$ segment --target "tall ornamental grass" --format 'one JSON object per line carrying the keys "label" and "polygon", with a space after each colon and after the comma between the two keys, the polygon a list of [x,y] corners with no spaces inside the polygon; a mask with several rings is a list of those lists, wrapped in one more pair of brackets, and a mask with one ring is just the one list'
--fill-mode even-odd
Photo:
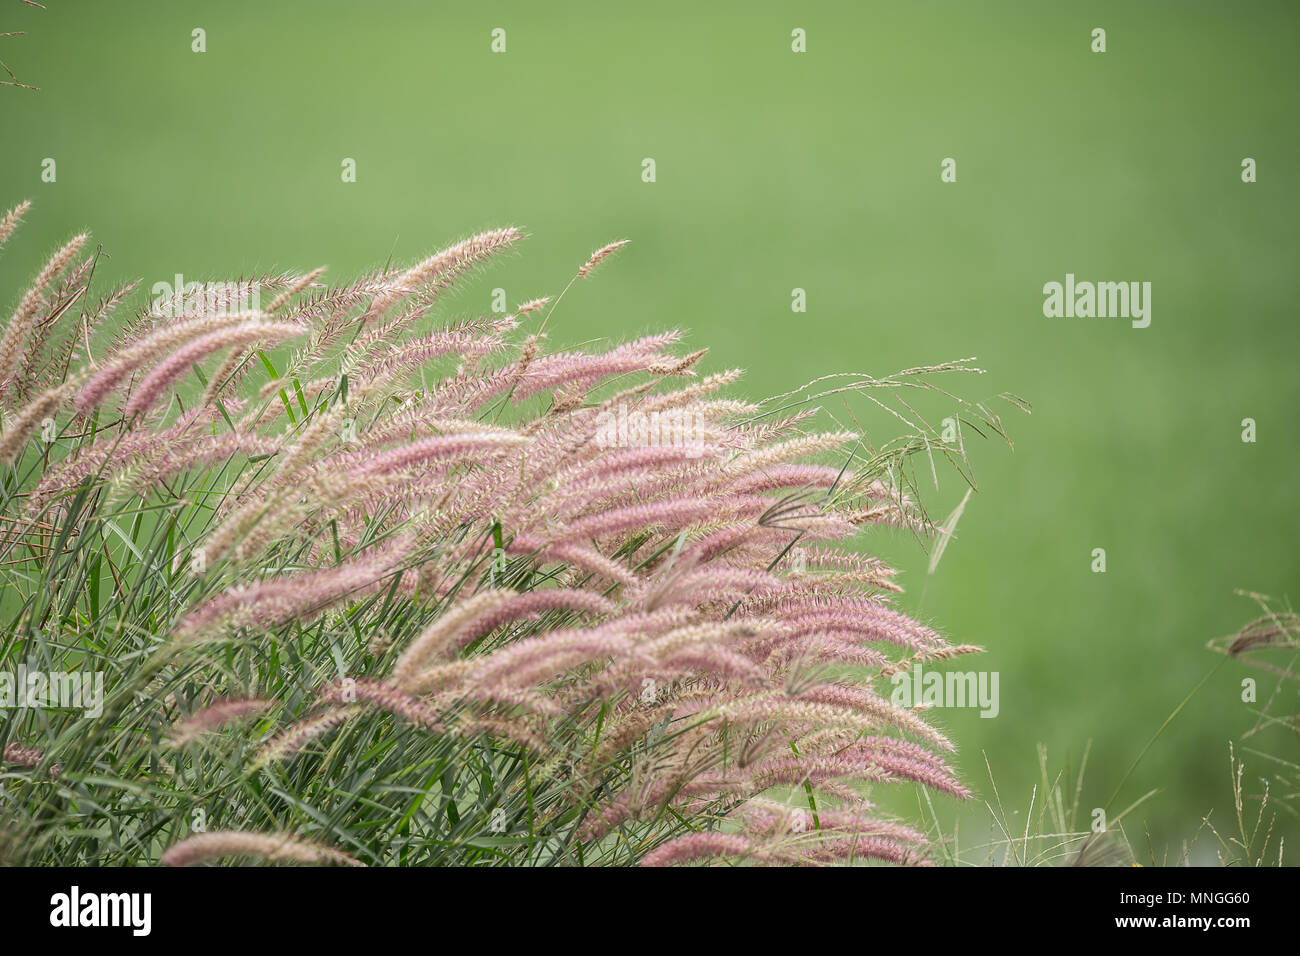
{"label": "tall ornamental grass", "polygon": [[[887,678],[910,665],[968,653],[894,607],[895,572],[857,547],[865,529],[882,524],[933,533],[909,486],[912,461],[964,464],[960,440],[944,442],[900,396],[942,372],[973,371],[966,361],[891,376],[830,378],[756,405],[728,394],[740,371],[697,374],[703,351],[683,352],[673,331],[594,350],[548,351],[545,331],[554,304],[538,298],[507,314],[447,322],[435,307],[454,283],[522,238],[504,228],[455,244],[404,270],[384,269],[335,287],[320,274],[259,276],[259,308],[208,298],[199,308],[128,311],[133,287],[98,289],[85,235],[59,249],[17,303],[0,343],[0,706],[0,860],[16,864],[116,865],[248,860],[379,865],[927,862],[924,834],[873,810],[872,787],[911,782],[960,800],[969,794],[946,760],[954,744],[922,712],[890,703]],[[862,395],[916,428],[884,445],[815,424],[819,400]],[[953,399],[966,426],[1001,432],[996,415]],[[9,238],[28,206],[22,203],[0,222],[0,243]],[[570,287],[623,244],[598,250]]]}

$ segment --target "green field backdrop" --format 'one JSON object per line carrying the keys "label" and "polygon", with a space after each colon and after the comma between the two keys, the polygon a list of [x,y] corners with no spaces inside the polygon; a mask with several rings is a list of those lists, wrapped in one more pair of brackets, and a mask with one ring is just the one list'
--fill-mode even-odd
{"label": "green field backdrop", "polygon": [[[1092,740],[1082,806],[1102,806],[1164,720],[1221,658],[1204,647],[1258,614],[1239,587],[1294,600],[1300,579],[1296,271],[1300,219],[1300,8],[1292,3],[717,3],[471,2],[158,3],[46,1],[46,10],[2,0],[0,58],[35,91],[0,86],[0,206],[35,200],[27,225],[0,258],[0,293],[8,310],[53,246],[85,227],[104,248],[103,279],[206,280],[328,264],[332,279],[419,255],[482,228],[516,223],[531,234],[520,255],[497,264],[445,303],[448,314],[485,313],[498,286],[512,302],[558,292],[595,246],[626,236],[633,244],[567,296],[547,327],[554,346],[680,326],[693,346],[710,346],[707,368],[746,367],[741,394],[757,399],[833,371],[887,372],[975,355],[986,375],[953,377],[950,388],[1001,412],[1015,448],[965,435],[979,485],[935,574],[910,534],[873,530],[870,544],[905,571],[901,607],[986,654],[961,665],[1000,673],[1000,714],[952,710],[936,717],[960,744],[957,764],[978,798],[938,810],[976,834],[987,817],[988,762],[1009,815],[1023,824],[1044,743],[1053,767],[1075,766]],[[1232,817],[1227,743],[1254,727],[1259,706],[1241,702],[1242,677],[1265,676],[1229,660],[1203,685],[1126,781],[1112,811],[1154,788],[1160,791],[1127,820],[1134,843],[1177,852],[1202,824]],[[1152,282],[1152,322],[1044,317],[1042,285],[1070,273],[1087,280]],[[1244,742],[1248,786],[1282,768],[1245,747],[1297,760],[1296,740],[1262,733]],[[925,467],[921,489],[930,514],[944,517],[965,493],[960,477],[941,468],[937,490]],[[851,411],[875,442],[898,432],[899,424],[858,404]],[[1030,416],[997,401],[1009,390],[1033,403]],[[920,409],[935,423],[956,409],[933,399]],[[1300,838],[1296,813],[1279,809],[1279,829]],[[792,289],[806,289],[807,313],[791,312]],[[1093,548],[1106,549],[1107,573],[1091,571]],[[956,159],[957,182],[941,182],[943,159]],[[1257,183],[1241,181],[1245,157],[1257,161]],[[1257,442],[1242,442],[1242,419],[1257,422]],[[506,52],[492,53],[492,29],[506,30]],[[807,52],[791,51],[793,29],[806,30]],[[342,182],[343,159],[356,160],[357,182]],[[193,29],[206,31],[206,53],[191,51]],[[1091,52],[1096,27],[1106,29],[1106,52]],[[1276,704],[1296,712],[1294,682]],[[56,160],[57,181],[42,181],[44,159]],[[655,160],[655,182],[642,181],[643,159]]]}

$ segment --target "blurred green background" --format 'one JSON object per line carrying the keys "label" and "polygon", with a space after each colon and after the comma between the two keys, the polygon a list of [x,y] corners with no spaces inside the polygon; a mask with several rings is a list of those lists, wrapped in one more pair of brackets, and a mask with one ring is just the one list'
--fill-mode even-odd
{"label": "blurred green background", "polygon": [[[874,531],[872,545],[905,571],[902,607],[987,654],[962,666],[1000,672],[1000,715],[950,710],[936,716],[960,744],[958,765],[981,799],[939,807],[943,820],[979,829],[990,766],[1009,814],[1029,804],[1041,741],[1059,768],[1093,741],[1082,806],[1101,806],[1166,717],[1219,660],[1204,642],[1236,630],[1258,611],[1235,587],[1295,597],[1300,384],[1295,376],[1298,131],[1300,10],[1290,3],[681,3],[216,3],[46,2],[47,10],[2,0],[0,56],[36,92],[0,86],[0,205],[35,199],[28,224],[0,258],[0,286],[9,309],[54,244],[87,227],[108,253],[104,279],[211,279],[328,264],[335,281],[494,225],[520,224],[531,240],[449,301],[451,313],[487,312],[491,289],[504,286],[512,303],[558,291],[595,246],[627,236],[634,244],[568,296],[548,327],[555,345],[679,326],[712,350],[709,368],[747,367],[742,393],[761,398],[834,370],[877,373],[975,355],[987,373],[944,383],[972,401],[1014,391],[1034,404],[1031,417],[998,404],[1016,446],[966,437],[979,486],[935,575],[910,535]],[[1234,661],[1221,666],[1149,751],[1112,809],[1155,787],[1161,792],[1129,820],[1136,843],[1178,851],[1208,812],[1221,825],[1232,815],[1227,743],[1255,725],[1258,707],[1240,702],[1241,677],[1259,674]],[[1121,319],[1045,319],[1042,286],[1070,272],[1080,279],[1153,282],[1151,327],[1137,330]],[[965,490],[951,470],[923,488],[929,512],[945,516]],[[1258,734],[1249,745],[1295,759],[1295,739]],[[896,422],[855,408],[874,441],[898,432]],[[1277,768],[1247,753],[1248,787]],[[1258,183],[1241,182],[1242,158],[1258,161]],[[792,288],[807,290],[807,314],[791,313]],[[957,159],[957,183],[939,181],[944,157]],[[1095,547],[1107,549],[1107,574],[1090,572]],[[1107,30],[1107,52],[1090,52],[1093,27]],[[1241,442],[1244,417],[1258,422],[1258,443]],[[807,53],[791,52],[793,28],[807,30]],[[342,159],[356,159],[357,183],[341,182]],[[57,182],[41,182],[43,158],[57,160]],[[506,53],[491,53],[491,30],[506,30]],[[1295,814],[1281,812],[1279,828],[1300,838]],[[206,30],[206,53],[191,52],[193,28]],[[954,411],[950,404],[927,402],[932,422]],[[641,181],[643,158],[656,160],[657,181]],[[1294,683],[1277,706],[1296,711]]]}

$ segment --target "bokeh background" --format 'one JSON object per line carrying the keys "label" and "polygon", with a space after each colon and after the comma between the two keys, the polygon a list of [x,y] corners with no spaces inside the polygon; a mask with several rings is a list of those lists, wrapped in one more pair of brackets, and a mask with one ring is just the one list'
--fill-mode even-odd
{"label": "bokeh background", "polygon": [[[519,224],[532,235],[522,251],[468,285],[446,305],[451,313],[487,312],[492,288],[505,287],[511,303],[560,290],[594,247],[627,236],[634,244],[567,296],[547,327],[556,346],[679,326],[711,351],[709,368],[746,367],[741,394],[759,399],[835,370],[878,373],[975,355],[987,373],[944,383],[1001,413],[1015,446],[965,435],[979,485],[935,574],[921,544],[908,534],[874,531],[869,544],[905,571],[902,608],[988,653],[961,666],[1000,672],[1000,715],[948,710],[936,718],[961,743],[957,763],[979,798],[937,809],[968,832],[986,825],[990,767],[1010,819],[1024,821],[1044,743],[1052,768],[1074,767],[1092,741],[1081,806],[1102,806],[1161,724],[1221,658],[1204,647],[1258,614],[1234,588],[1295,597],[1300,384],[1296,370],[1300,8],[1290,3],[724,3],[468,2],[159,3],[46,1],[46,9],[2,0],[0,57],[33,91],[0,86],[0,206],[34,199],[28,224],[0,258],[0,291],[9,309],[52,246],[86,227],[104,247],[103,280],[219,279],[328,264],[336,281],[494,225]],[[1227,745],[1256,724],[1258,707],[1240,701],[1243,676],[1266,677],[1232,660],[1216,670],[1141,760],[1111,811],[1156,788],[1159,792],[1127,820],[1129,837],[1159,858],[1233,815]],[[1152,282],[1152,325],[1139,331],[1121,319],[1045,319],[1042,286],[1069,273],[1092,280]],[[945,516],[966,490],[955,472],[921,485],[927,510]],[[827,404],[881,442],[900,429],[886,416]],[[1296,740],[1261,732],[1241,746],[1296,760]],[[1246,750],[1248,788],[1280,769]],[[1006,390],[1032,402],[1032,416],[997,401]],[[1295,813],[1279,810],[1278,830],[1300,838]],[[956,409],[933,399],[922,407],[934,422]],[[1257,160],[1258,182],[1242,183],[1242,158]],[[791,313],[793,288],[807,290],[807,313]],[[957,182],[940,182],[943,158],[957,160]],[[356,159],[357,183],[341,182],[342,159]],[[1107,30],[1107,52],[1091,52],[1093,28]],[[506,30],[506,53],[490,52],[492,29]],[[1096,547],[1107,549],[1107,573],[1090,571]],[[806,30],[807,53],[791,52],[793,28]],[[1258,442],[1240,440],[1245,417],[1257,421]],[[44,158],[57,160],[57,182],[41,182]],[[206,30],[206,53],[191,52],[192,29]],[[643,158],[656,160],[656,182],[642,182]],[[1213,859],[1203,833],[1191,858]],[[1294,682],[1277,704],[1296,711]]]}

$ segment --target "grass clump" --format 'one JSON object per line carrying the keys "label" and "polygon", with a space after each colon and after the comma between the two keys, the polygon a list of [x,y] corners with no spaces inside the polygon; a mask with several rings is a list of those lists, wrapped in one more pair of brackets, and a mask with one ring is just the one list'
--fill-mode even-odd
{"label": "grass clump", "polygon": [[[96,260],[80,235],[59,250],[18,304],[0,343],[0,585],[0,675],[40,676],[45,694],[0,711],[2,859],[19,864],[111,865],[241,860],[311,863],[512,865],[929,861],[925,834],[872,811],[870,787],[904,781],[959,799],[970,793],[942,756],[954,746],[932,722],[878,693],[877,681],[901,668],[971,652],[893,608],[894,571],[853,547],[865,527],[886,524],[934,533],[910,488],[910,462],[922,454],[964,467],[961,444],[942,441],[899,396],[969,362],[819,383],[762,404],[726,397],[739,370],[697,374],[704,351],[681,354],[675,331],[594,350],[546,350],[547,299],[522,303],[510,314],[446,321],[435,308],[453,284],[522,238],[503,228],[455,244],[406,269],[387,268],[334,287],[316,273],[258,277],[262,306],[209,295],[195,307],[141,308],[121,321],[132,287],[92,293]],[[878,448],[847,428],[817,428],[815,400],[858,393],[917,428]],[[1001,433],[996,415],[962,402],[965,424]],[[16,228],[26,204],[2,220],[0,243]],[[599,249],[575,280],[623,244]]]}

